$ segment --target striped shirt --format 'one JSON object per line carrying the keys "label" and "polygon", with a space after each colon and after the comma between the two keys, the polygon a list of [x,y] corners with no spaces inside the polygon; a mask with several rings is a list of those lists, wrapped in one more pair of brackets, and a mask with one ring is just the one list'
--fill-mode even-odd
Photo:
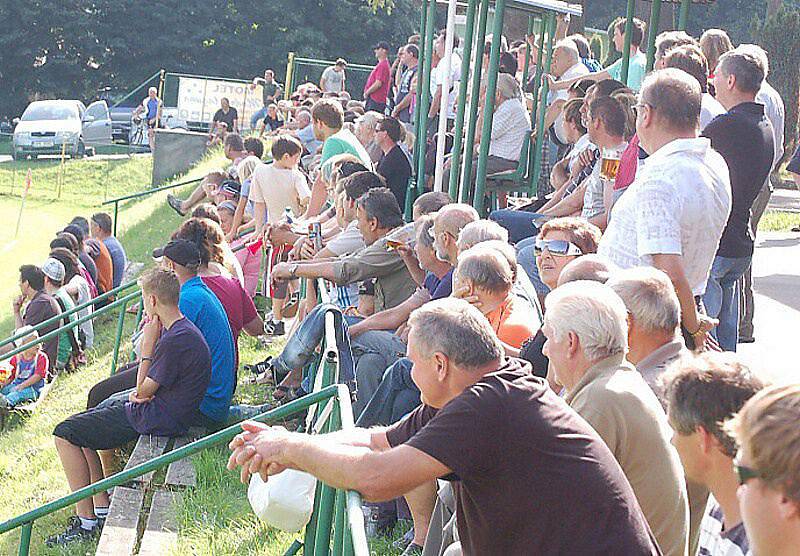
{"label": "striped shirt", "polygon": [[749,541],[742,521],[728,530],[723,530],[723,512],[714,498],[710,495],[705,515],[701,523],[697,555],[702,556],[744,556],[752,554],[749,547]]}

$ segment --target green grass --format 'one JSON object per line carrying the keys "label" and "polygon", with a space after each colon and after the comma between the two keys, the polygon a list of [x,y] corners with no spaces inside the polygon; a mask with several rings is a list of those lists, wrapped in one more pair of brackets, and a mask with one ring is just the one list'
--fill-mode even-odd
{"label": "green grass", "polygon": [[786,232],[791,231],[792,228],[800,226],[800,213],[783,211],[768,210],[763,216],[759,223],[758,228],[759,231],[779,231]]}

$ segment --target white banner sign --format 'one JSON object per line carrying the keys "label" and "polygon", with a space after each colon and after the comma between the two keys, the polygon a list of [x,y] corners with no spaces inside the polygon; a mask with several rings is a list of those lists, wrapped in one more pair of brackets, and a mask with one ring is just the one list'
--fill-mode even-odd
{"label": "white banner sign", "polygon": [[251,115],[263,107],[262,96],[262,89],[260,85],[253,88],[250,84],[220,80],[214,80],[199,78],[180,77],[178,93],[178,117],[184,121],[199,122],[210,122],[215,112],[221,108],[221,98],[227,98],[232,106],[238,110],[239,126],[248,127]]}

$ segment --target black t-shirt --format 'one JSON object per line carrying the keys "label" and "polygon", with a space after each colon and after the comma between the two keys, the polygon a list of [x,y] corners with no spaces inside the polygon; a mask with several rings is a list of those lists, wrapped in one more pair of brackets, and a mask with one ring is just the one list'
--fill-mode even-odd
{"label": "black t-shirt", "polygon": [[548,369],[549,361],[548,357],[543,354],[543,346],[547,339],[540,328],[535,335],[524,342],[520,349],[519,357],[532,365],[533,375],[541,378],[546,378]]}
{"label": "black t-shirt", "polygon": [[[34,326],[47,320],[61,313],[60,307],[54,297],[43,291],[38,291],[26,306],[23,315],[23,324]],[[47,355],[49,360],[49,366],[51,371],[55,368],[57,357],[59,342],[59,333],[51,338],[43,342],[43,349]],[[59,328],[61,322],[65,319],[61,319],[37,331],[40,337]],[[18,339],[18,345],[24,345]]]}
{"label": "black t-shirt", "polygon": [[454,472],[444,479],[454,481],[459,535],[465,555],[592,554],[652,555],[660,553],[629,483],[611,452],[595,431],[539,378],[532,376],[528,367],[519,360],[507,359],[498,371],[488,374],[438,411],[424,404],[386,432],[391,446],[405,443],[431,456]]}
{"label": "black t-shirt", "polygon": [[221,108],[217,110],[213,117],[213,122],[224,122],[227,126],[228,131],[234,131],[234,121],[238,119],[238,113],[235,107],[230,107],[226,114]]}
{"label": "black t-shirt", "polygon": [[411,166],[408,157],[399,145],[395,145],[388,153],[384,154],[378,164],[377,172],[385,178],[388,187],[395,196],[402,212],[405,206],[405,201],[408,185],[408,181],[411,175]]}
{"label": "black t-shirt", "polygon": [[277,129],[282,128],[285,122],[277,116],[274,118],[270,117],[268,113],[264,118],[263,121],[265,125],[265,131],[273,131]]}
{"label": "black t-shirt", "polygon": [[729,168],[732,194],[732,206],[728,221],[721,237],[717,255],[722,257],[737,258],[752,256],[754,247],[754,238],[750,226],[751,209],[753,202],[764,185],[772,167],[774,152],[774,140],[773,129],[764,112],[764,105],[753,102],[745,102],[737,105],[728,112],[713,119],[704,129],[702,135],[710,139],[713,148],[721,154]]}

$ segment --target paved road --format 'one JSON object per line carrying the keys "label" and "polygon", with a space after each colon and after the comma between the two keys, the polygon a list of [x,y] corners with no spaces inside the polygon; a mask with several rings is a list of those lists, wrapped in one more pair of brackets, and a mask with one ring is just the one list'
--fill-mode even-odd
{"label": "paved road", "polygon": [[[129,158],[129,154],[99,154],[85,158],[88,160],[120,160]],[[41,155],[38,160],[60,160],[60,155]],[[12,161],[12,157],[9,155],[0,155],[0,164]],[[135,153],[130,156],[148,156],[150,153]],[[34,164],[37,162],[35,161],[28,160],[29,163]]]}
{"label": "paved road", "polygon": [[764,232],[759,234],[753,264],[755,299],[755,316],[754,321],[756,342],[752,344],[739,344],[739,352],[752,368],[762,370],[775,379],[800,381],[800,233]]}

